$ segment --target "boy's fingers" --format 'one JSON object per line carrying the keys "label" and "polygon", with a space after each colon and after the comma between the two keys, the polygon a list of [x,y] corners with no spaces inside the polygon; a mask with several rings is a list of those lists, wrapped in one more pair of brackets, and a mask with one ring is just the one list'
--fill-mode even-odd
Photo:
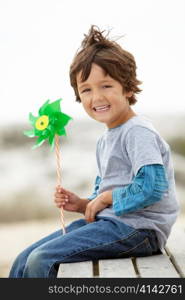
{"label": "boy's fingers", "polygon": [[84,215],[85,220],[88,222],[88,207],[86,207],[86,209]]}
{"label": "boy's fingers", "polygon": [[68,195],[64,194],[62,194],[57,192],[53,195],[57,198],[63,198],[67,199],[70,197]]}
{"label": "boy's fingers", "polygon": [[56,193],[54,194],[55,198],[60,198],[61,200],[62,196],[60,193]]}
{"label": "boy's fingers", "polygon": [[66,203],[70,200],[64,198],[56,197],[54,199],[55,202],[62,202]]}
{"label": "boy's fingers", "polygon": [[85,218],[87,222],[93,222],[95,219],[95,213],[93,209],[93,206],[92,205],[88,205],[85,212]]}
{"label": "boy's fingers", "polygon": [[69,195],[69,196],[73,194],[69,191],[63,188],[60,188],[60,192],[63,192],[65,194]]}
{"label": "boy's fingers", "polygon": [[85,219],[87,222],[91,222],[91,209],[89,208],[87,208],[85,212]]}
{"label": "boy's fingers", "polygon": [[89,222],[93,222],[94,220],[94,213],[91,211],[89,218]]}
{"label": "boy's fingers", "polygon": [[70,191],[66,190],[65,189],[60,187],[59,185],[56,189],[56,190],[58,193],[62,193],[69,196],[72,194]]}
{"label": "boy's fingers", "polygon": [[65,206],[67,203],[67,202],[63,200],[63,201],[55,199],[54,201],[57,207]]}

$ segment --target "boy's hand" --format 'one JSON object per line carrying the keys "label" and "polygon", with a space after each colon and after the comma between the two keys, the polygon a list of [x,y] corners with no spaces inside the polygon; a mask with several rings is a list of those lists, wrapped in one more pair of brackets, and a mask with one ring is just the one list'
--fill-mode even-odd
{"label": "boy's hand", "polygon": [[56,191],[54,195],[54,202],[55,202],[57,207],[59,208],[63,207],[64,210],[71,211],[75,211],[75,212],[79,211],[80,201],[81,199],[75,194],[65,189],[60,187],[61,186],[57,186],[56,189]]}
{"label": "boy's hand", "polygon": [[95,220],[95,216],[97,213],[98,212],[102,210],[106,207],[112,204],[112,191],[106,191],[102,193],[97,197],[89,202],[86,207],[85,214],[85,218],[87,222],[92,222]]}

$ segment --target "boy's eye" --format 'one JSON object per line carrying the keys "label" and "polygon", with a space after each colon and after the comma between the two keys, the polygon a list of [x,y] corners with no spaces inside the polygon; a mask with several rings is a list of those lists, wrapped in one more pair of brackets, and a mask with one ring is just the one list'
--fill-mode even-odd
{"label": "boy's eye", "polygon": [[104,85],[103,88],[111,88],[113,86],[109,85]]}
{"label": "boy's eye", "polygon": [[82,93],[89,92],[90,90],[91,89],[87,88],[83,90],[82,89]]}
{"label": "boy's eye", "polygon": [[[83,92],[80,93],[85,93],[91,91],[91,89],[89,88],[87,88],[81,91]],[[113,86],[109,85],[103,85],[103,88],[111,88]]]}

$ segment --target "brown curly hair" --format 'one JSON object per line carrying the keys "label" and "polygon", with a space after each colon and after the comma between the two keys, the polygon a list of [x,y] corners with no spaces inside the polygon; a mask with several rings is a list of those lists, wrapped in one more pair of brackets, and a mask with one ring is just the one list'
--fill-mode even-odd
{"label": "brown curly hair", "polygon": [[76,98],[76,101],[81,102],[80,97],[78,91],[76,78],[77,74],[81,71],[82,72],[81,77],[82,81],[86,81],[89,76],[91,69],[92,63],[94,63],[101,67],[108,75],[119,82],[122,86],[124,92],[128,92],[132,91],[133,95],[128,99],[131,106],[137,102],[135,94],[141,92],[141,89],[138,88],[138,85],[143,83],[136,78],[136,65],[135,60],[132,54],[123,49],[119,44],[114,41],[108,39],[109,32],[105,35],[103,35],[104,31],[100,31],[99,27],[92,25],[88,33],[83,40],[80,48],[77,52],[74,58],[70,67],[70,83],[74,90]]}

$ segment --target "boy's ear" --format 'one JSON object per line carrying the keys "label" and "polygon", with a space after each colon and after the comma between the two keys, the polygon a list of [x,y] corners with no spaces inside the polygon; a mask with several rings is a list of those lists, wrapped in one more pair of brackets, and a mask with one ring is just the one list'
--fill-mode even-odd
{"label": "boy's ear", "polygon": [[132,97],[133,93],[134,92],[130,91],[126,93],[126,97],[128,98]]}

